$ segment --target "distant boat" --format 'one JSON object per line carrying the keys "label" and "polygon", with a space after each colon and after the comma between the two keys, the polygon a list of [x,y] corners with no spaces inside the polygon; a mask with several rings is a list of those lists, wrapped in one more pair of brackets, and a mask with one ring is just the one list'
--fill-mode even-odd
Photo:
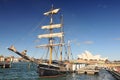
{"label": "distant boat", "polygon": [[[41,48],[45,47],[47,49],[46,51],[48,50],[49,55],[49,59],[38,60],[29,58],[30,57],[26,56],[26,52],[27,52],[26,50],[21,53],[16,50],[14,46],[12,46],[9,48],[8,49],[16,53],[26,59],[33,62],[37,63],[38,67],[38,71],[37,71],[40,77],[55,77],[67,74],[68,72],[72,72],[71,71],[69,64],[69,61],[65,62],[66,61],[63,61],[62,57],[63,51],[63,47],[65,44],[63,39],[64,39],[63,25],[62,23],[63,21],[61,16],[61,20],[60,18],[61,22],[58,24],[54,24],[53,21],[53,16],[59,12],[60,10],[60,8],[54,9],[52,5],[52,7],[51,10],[43,14],[46,16],[49,16],[50,17],[50,21],[49,25],[42,26],[41,29],[44,29],[48,31],[48,32],[49,33],[45,34],[38,35],[38,38],[44,38],[48,39],[48,40],[47,44],[45,44],[37,46],[37,48]],[[54,59],[53,61],[53,56],[55,52],[53,52],[56,47],[59,49],[60,60],[56,59],[56,60]]]}

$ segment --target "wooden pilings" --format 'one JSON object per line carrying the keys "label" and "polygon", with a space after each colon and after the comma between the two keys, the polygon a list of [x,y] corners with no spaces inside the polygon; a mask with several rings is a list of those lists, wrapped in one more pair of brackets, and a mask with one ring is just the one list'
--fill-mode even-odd
{"label": "wooden pilings", "polygon": [[11,63],[1,62],[0,63],[0,67],[3,68],[10,68],[11,67]]}

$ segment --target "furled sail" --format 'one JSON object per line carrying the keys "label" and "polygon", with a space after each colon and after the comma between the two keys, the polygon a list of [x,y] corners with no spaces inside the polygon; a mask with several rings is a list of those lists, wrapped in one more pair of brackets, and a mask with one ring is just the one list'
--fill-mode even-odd
{"label": "furled sail", "polygon": [[54,9],[48,12],[44,13],[44,15],[48,16],[50,14],[54,14],[59,13],[57,12],[61,9],[57,8],[59,9]]}
{"label": "furled sail", "polygon": [[50,25],[42,26],[41,29],[48,29],[61,28],[62,26],[62,24],[54,24]]}
{"label": "furled sail", "polygon": [[36,46],[36,48],[45,47],[54,46],[58,46],[65,45],[63,43],[59,43],[57,44],[47,44]]}
{"label": "furled sail", "polygon": [[63,37],[63,32],[59,33],[54,33],[46,34],[38,35],[38,38],[46,38],[59,37]]}

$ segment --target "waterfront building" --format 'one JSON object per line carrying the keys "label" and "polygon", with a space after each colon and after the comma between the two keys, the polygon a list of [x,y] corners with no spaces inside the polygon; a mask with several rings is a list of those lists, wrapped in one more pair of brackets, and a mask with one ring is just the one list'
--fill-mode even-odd
{"label": "waterfront building", "polygon": [[88,65],[85,63],[74,63],[72,67],[73,72],[74,71],[77,71],[81,68],[86,67]]}
{"label": "waterfront building", "polygon": [[0,58],[0,62],[3,62],[5,60],[4,56],[1,55]]}
{"label": "waterfront building", "polygon": [[107,58],[103,58],[99,55],[94,55],[90,52],[86,50],[86,51],[79,55],[78,54],[78,59],[76,60],[74,60],[72,68],[73,68],[73,71],[76,71],[84,67],[87,67],[89,65],[90,67],[90,65],[95,66],[99,67],[97,66],[102,67],[104,66],[100,64],[105,64],[107,60],[108,62],[108,59]]}

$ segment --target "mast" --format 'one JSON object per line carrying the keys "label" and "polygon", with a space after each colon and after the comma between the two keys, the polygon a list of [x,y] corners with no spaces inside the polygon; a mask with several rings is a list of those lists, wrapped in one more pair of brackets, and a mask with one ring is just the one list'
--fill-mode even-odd
{"label": "mast", "polygon": [[[63,45],[62,45],[60,47],[60,61],[62,61],[62,49]],[[63,15],[60,16],[61,22],[62,26],[63,25]],[[63,42],[63,35],[60,39],[61,43],[62,44]],[[63,32],[63,30],[61,26],[61,32]]]}
{"label": "mast", "polygon": [[[53,46],[50,46],[49,49],[50,50],[49,53],[50,53],[49,64],[53,63],[52,62],[52,58]],[[53,13],[51,13],[50,16],[50,28],[53,23]],[[53,44],[53,38],[51,36],[49,39],[49,44]],[[51,35],[53,33],[53,29],[49,29]],[[51,12],[53,9],[53,4],[52,7]]]}
{"label": "mast", "polygon": [[68,49],[68,61],[70,61],[71,54],[70,49],[70,41],[68,41],[68,47],[67,45]]}
{"label": "mast", "polygon": [[56,33],[52,31],[56,28],[61,28],[62,26],[62,24],[53,24],[53,15],[59,13],[57,12],[61,9],[57,8],[59,9],[54,9],[53,6],[53,4],[51,10],[43,14],[46,16],[50,16],[50,21],[49,25],[43,26],[42,25],[41,29],[45,29],[49,30],[49,33],[47,34],[38,35],[38,38],[48,38],[48,44],[43,45],[45,44],[38,46],[36,47],[48,47],[49,49],[49,55],[50,53],[49,58],[49,64],[53,63],[52,62],[53,46],[54,47],[55,46],[59,46],[63,44],[61,42],[57,44],[54,44],[54,38],[57,37],[61,39],[63,36],[63,32],[61,32],[61,31],[57,33]]}

